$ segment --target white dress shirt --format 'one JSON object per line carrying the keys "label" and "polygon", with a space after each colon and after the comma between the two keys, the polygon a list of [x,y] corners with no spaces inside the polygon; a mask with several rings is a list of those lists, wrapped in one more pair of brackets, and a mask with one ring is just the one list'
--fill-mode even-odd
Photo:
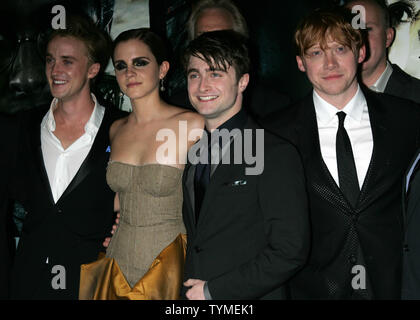
{"label": "white dress shirt", "polygon": [[385,90],[386,86],[393,71],[393,69],[390,63],[387,60],[387,64],[385,69],[381,75],[373,85],[369,87],[372,90],[376,92],[383,93]]}
{"label": "white dress shirt", "polygon": [[360,188],[361,190],[370,162],[373,149],[373,139],[368,110],[367,103],[362,91],[359,87],[355,95],[341,111],[321,98],[314,90],[313,97],[317,120],[321,151],[322,157],[328,169],[339,187],[339,183],[336,152],[336,136],[339,122],[336,113],[342,111],[346,113],[344,125],[351,143]]}
{"label": "white dress shirt", "polygon": [[91,116],[85,126],[85,133],[74,142],[66,149],[63,149],[61,142],[54,134],[56,125],[53,112],[57,107],[57,98],[52,101],[50,109],[44,117],[41,123],[41,146],[44,162],[53,196],[55,202],[57,202],[76,174],[91,148],[103,118],[105,110],[104,107],[98,104],[95,96],[92,94],[95,106]]}

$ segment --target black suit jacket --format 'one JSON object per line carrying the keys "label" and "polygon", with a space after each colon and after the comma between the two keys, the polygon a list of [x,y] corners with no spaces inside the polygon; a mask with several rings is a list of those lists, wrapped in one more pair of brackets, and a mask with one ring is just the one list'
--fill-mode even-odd
{"label": "black suit jacket", "polygon": [[[411,299],[420,300],[420,239],[419,235],[420,221],[419,207],[420,203],[420,176],[418,168],[420,162],[415,162],[420,152],[419,149],[409,165],[404,179],[403,188],[403,197],[404,219],[405,233],[404,237],[403,256],[402,290],[402,299],[413,300]],[[415,169],[410,177],[407,192],[407,176],[411,168]]]}
{"label": "black suit jacket", "polygon": [[0,163],[0,248],[0,300],[8,298],[9,292],[9,274],[12,257],[14,249],[13,231],[12,224],[12,204],[9,198],[9,192],[8,187],[10,184],[13,177],[13,168],[16,161],[16,157],[18,142],[18,123],[16,117],[6,116],[0,116],[0,128],[1,132],[0,147],[1,152]]}
{"label": "black suit jacket", "polygon": [[[188,164],[184,170],[183,183],[184,200],[183,217],[187,232],[187,252],[184,273],[184,281],[190,278],[208,281],[208,288],[213,299],[239,299],[284,298],[283,284],[303,265],[307,256],[309,239],[307,202],[303,172],[300,159],[296,150],[291,144],[266,132],[264,136],[264,153],[257,156],[264,156],[264,169],[261,175],[245,175],[246,164],[233,164],[233,141],[230,147],[232,164],[219,164],[213,173],[203,201],[198,222],[195,217],[193,179],[196,166]],[[252,129],[254,143],[257,126],[250,118],[245,129]]]}
{"label": "black suit jacket", "polygon": [[265,121],[263,126],[292,141],[297,147],[302,157],[305,171],[310,204],[310,214],[312,235],[311,242],[311,250],[307,264],[290,283],[291,295],[292,299],[349,299],[352,295],[351,281],[356,274],[352,273],[353,266],[358,263],[357,246],[361,248],[367,274],[368,288],[372,299],[396,299],[400,298],[401,276],[402,221],[401,190],[402,178],[408,164],[418,144],[419,132],[420,110],[416,104],[398,98],[364,89],[368,107],[373,137],[373,153],[356,208],[351,207],[332,177],[321,155],[316,115],[312,95],[308,95],[305,99],[285,112]]}
{"label": "black suit jacket", "polygon": [[[25,129],[21,143],[19,169],[21,174],[15,181],[15,196],[24,206],[27,213],[23,225],[22,234],[14,262],[12,280],[12,299],[78,299],[80,268],[80,264],[89,263],[97,259],[99,252],[103,249],[102,244],[105,237],[109,235],[114,219],[113,204],[115,195],[106,183],[106,169],[109,157],[109,128],[113,121],[124,114],[120,111],[106,108],[104,117],[91,149],[74,178],[58,201],[54,203],[42,155],[40,136],[40,124],[46,110],[32,110],[22,115],[22,125]],[[53,289],[52,282],[54,277],[64,273],[55,270],[53,266],[63,266],[65,271],[65,289]]]}
{"label": "black suit jacket", "polygon": [[384,93],[403,98],[411,100],[417,103],[420,103],[420,80],[410,75],[405,72],[396,64],[392,64],[393,72],[392,72],[385,89]]}

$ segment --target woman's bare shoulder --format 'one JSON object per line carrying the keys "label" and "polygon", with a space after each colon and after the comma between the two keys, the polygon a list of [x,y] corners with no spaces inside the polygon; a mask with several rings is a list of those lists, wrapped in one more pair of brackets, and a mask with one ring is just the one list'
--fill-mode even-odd
{"label": "woman's bare shoulder", "polygon": [[204,128],[204,119],[201,115],[194,111],[177,107],[173,107],[174,111],[173,118],[178,121],[186,121],[188,122],[188,126],[190,129],[199,128]]}
{"label": "woman's bare shoulder", "polygon": [[110,132],[109,130],[110,138],[111,140],[122,126],[127,123],[128,119],[128,115],[127,117],[122,118],[114,121],[110,127]]}

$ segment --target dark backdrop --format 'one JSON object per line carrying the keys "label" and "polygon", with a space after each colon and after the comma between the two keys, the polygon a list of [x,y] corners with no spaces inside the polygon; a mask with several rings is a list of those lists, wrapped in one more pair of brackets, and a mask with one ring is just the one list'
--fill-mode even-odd
{"label": "dark backdrop", "polygon": [[[243,1],[234,1],[241,10],[248,24],[253,57],[253,68],[252,75],[253,79],[287,94],[293,100],[297,100],[309,92],[311,87],[304,74],[300,72],[297,67],[292,43],[294,31],[300,18],[314,9],[318,7],[330,5],[335,1],[331,0],[309,0],[281,1],[275,0]],[[173,48],[175,58],[172,62],[173,68],[170,76],[169,91],[170,96],[185,88],[185,79],[178,62],[177,58],[187,42],[187,35],[184,26],[195,0],[154,0],[149,2],[150,8],[150,18],[151,28],[163,36],[167,37]]]}

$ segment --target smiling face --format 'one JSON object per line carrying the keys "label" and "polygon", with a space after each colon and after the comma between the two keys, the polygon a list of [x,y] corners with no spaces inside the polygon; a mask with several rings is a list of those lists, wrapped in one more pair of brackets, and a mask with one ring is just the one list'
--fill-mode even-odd
{"label": "smiling face", "polygon": [[235,69],[231,66],[226,70],[210,68],[208,64],[203,60],[191,55],[187,71],[188,85],[188,92],[190,101],[196,110],[208,120],[215,120],[222,123],[229,119],[241,109],[242,103],[242,94],[248,84],[249,76],[246,72],[239,80],[236,75]]}
{"label": "smiling face", "polygon": [[87,49],[84,43],[80,40],[70,36],[66,37],[56,36],[49,43],[47,48],[46,63],[46,74],[50,88],[51,94],[56,98],[64,102],[70,101],[76,99],[82,95],[88,96],[90,93],[89,79],[94,78],[99,71],[100,65],[97,63],[91,64],[88,58]]}
{"label": "smiling face", "polygon": [[169,68],[169,63],[165,61],[159,66],[149,47],[142,41],[135,39],[120,42],[116,47],[114,51],[114,65],[116,78],[120,87],[121,91],[131,99],[138,99],[147,96],[153,92],[157,93],[159,89],[159,83],[160,79],[164,78]]}
{"label": "smiling face", "polygon": [[315,90],[322,98],[336,106],[335,101],[348,101],[353,97],[357,90],[358,85],[356,76],[358,63],[362,62],[365,56],[365,47],[362,47],[356,55],[350,48],[335,41],[327,41],[327,48],[321,48],[320,44],[315,44],[306,51],[303,57],[297,56],[297,61],[298,67],[302,72],[306,72],[308,78],[312,84]]}

